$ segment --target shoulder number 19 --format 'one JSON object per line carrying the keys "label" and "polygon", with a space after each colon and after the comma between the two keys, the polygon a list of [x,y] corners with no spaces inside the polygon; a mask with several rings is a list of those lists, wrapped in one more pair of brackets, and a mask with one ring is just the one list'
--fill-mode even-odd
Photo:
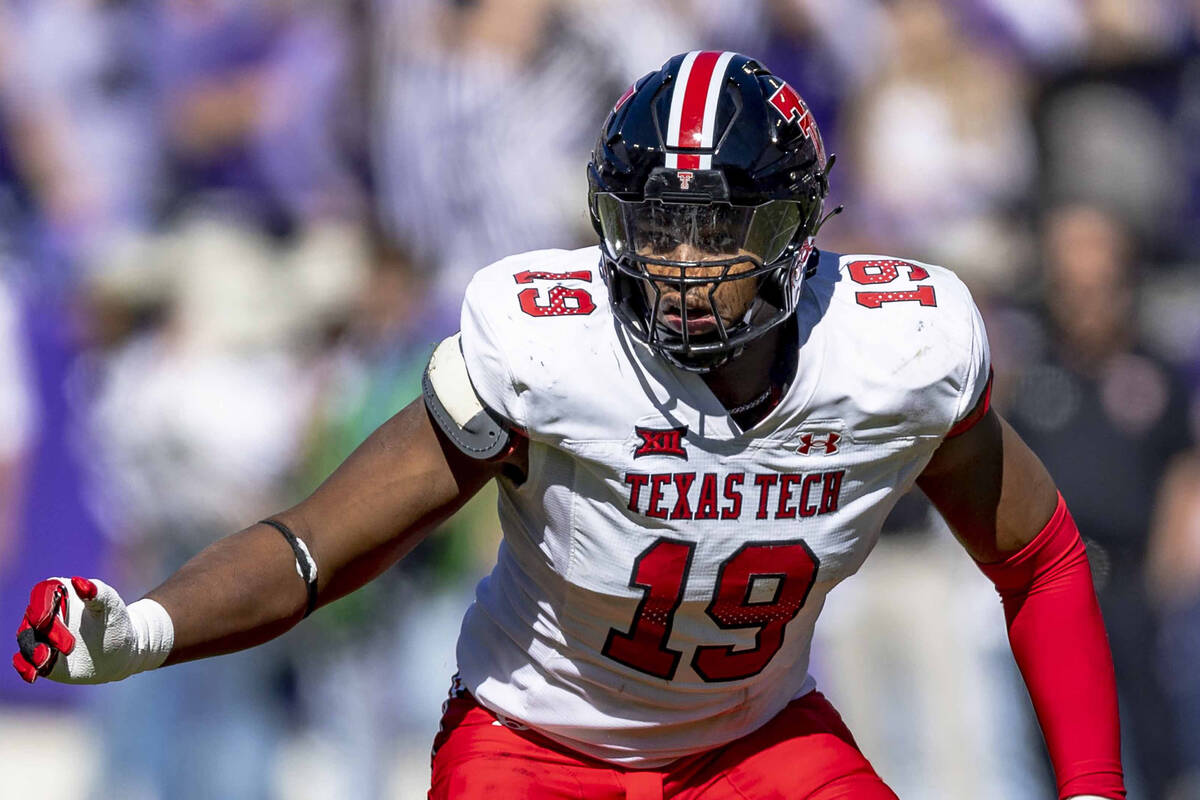
{"label": "shoulder number 19", "polygon": [[[876,259],[855,261],[847,264],[847,270],[852,280],[861,285],[878,285],[891,283],[899,277],[901,268],[908,270],[908,281],[919,282],[929,278],[929,272],[922,267],[900,260]],[[856,292],[855,298],[858,304],[868,308],[879,308],[885,303],[894,302],[915,301],[924,306],[937,306],[936,297],[933,285],[923,285],[911,290],[867,291]]]}

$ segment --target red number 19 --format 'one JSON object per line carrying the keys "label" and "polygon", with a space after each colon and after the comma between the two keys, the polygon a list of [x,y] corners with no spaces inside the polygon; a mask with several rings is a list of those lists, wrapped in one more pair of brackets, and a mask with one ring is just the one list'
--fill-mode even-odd
{"label": "red number 19", "polygon": [[[797,540],[784,542],[748,542],[720,565],[714,595],[705,613],[723,630],[757,628],[753,648],[738,650],[730,645],[703,645],[695,649],[691,664],[698,675],[708,683],[748,678],[760,672],[782,647],[786,625],[799,614],[815,582],[819,562],[806,543]],[[685,581],[695,547],[694,543],[660,538],[637,558],[629,585],[644,592],[628,632],[611,629],[601,653],[627,666],[665,680],[673,679],[683,652],[668,647],[674,616],[682,601]]]}
{"label": "red number 19", "polygon": [[[909,281],[917,282],[929,278],[929,273],[923,267],[900,260],[878,259],[854,261],[847,265],[847,270],[854,281],[861,285],[874,285],[890,283],[898,278],[900,268],[905,268],[909,271],[908,277]],[[857,292],[855,296],[858,304],[870,308],[878,308],[889,302],[915,301],[924,306],[937,306],[934,287],[930,285],[923,285],[914,290]]]}
{"label": "red number 19", "polygon": [[[596,308],[591,294],[585,288],[556,285],[549,288],[544,303],[539,288],[530,288],[520,291],[517,296],[522,311],[534,317],[585,315],[592,313]],[[569,280],[592,281],[592,271],[577,271],[562,273],[555,273],[527,270],[514,275],[515,283],[526,284],[536,281],[558,281]]]}

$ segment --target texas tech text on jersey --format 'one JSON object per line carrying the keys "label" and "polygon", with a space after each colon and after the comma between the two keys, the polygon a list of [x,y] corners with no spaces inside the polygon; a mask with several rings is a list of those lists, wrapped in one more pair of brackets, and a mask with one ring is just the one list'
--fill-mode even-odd
{"label": "texas tech text on jersey", "polygon": [[744,471],[720,475],[714,472],[626,473],[624,479],[629,488],[629,509],[657,519],[690,520],[738,520],[742,517],[743,499],[749,496],[755,519],[801,519],[837,511],[844,470],[811,473],[765,473],[748,475]]}

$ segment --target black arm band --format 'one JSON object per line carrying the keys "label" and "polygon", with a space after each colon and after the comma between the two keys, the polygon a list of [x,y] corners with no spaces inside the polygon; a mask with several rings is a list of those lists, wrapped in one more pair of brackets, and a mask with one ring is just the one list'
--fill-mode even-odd
{"label": "black arm band", "polygon": [[273,519],[264,519],[259,522],[275,528],[285,538],[292,549],[295,556],[297,571],[306,584],[307,594],[307,603],[304,617],[309,616],[316,607],[318,597],[317,580],[317,566],[306,546],[285,524]]}

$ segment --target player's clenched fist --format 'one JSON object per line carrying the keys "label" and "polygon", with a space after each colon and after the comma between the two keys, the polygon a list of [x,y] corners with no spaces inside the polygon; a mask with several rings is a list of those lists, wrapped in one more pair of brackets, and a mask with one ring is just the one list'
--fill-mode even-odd
{"label": "player's clenched fist", "polygon": [[33,684],[38,674],[63,683],[100,683],[118,680],[161,665],[170,652],[174,637],[172,621],[161,605],[150,599],[142,599],[128,606],[114,589],[101,581],[75,577],[46,579],[34,586],[23,618],[17,631],[18,652],[13,657],[13,665],[24,680]]}

